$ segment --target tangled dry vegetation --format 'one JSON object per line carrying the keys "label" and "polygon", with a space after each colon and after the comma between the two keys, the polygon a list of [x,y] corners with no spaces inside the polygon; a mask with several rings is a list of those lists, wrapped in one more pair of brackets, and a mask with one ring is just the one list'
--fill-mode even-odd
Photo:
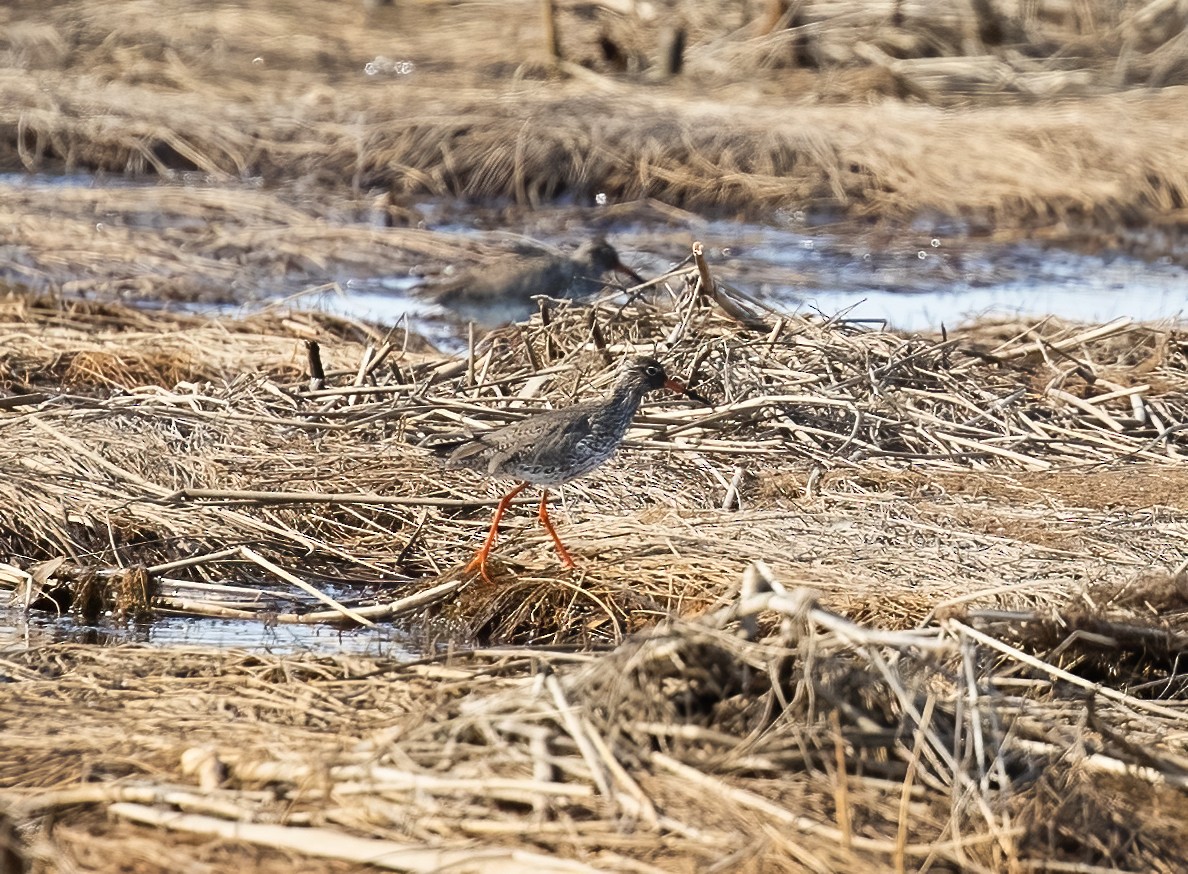
{"label": "tangled dry vegetation", "polygon": [[[1140,242],[1149,253],[1179,257],[1188,168],[1184,4],[1170,0],[939,4],[861,0],[772,4],[756,19],[724,4],[555,4],[561,59],[546,55],[538,6],[523,3],[73,2],[18,0],[0,8],[0,164],[9,169],[203,174],[201,186],[48,190],[0,180],[0,270],[53,298],[14,288],[0,300],[0,589],[25,614],[116,626],[174,615],[352,627],[399,622],[419,632],[426,656],[411,664],[373,657],[14,642],[0,650],[0,871],[857,871],[1184,871],[1188,866],[1183,658],[1188,600],[1188,346],[1176,325],[983,323],[943,337],[909,337],[833,320],[781,316],[685,272],[586,306],[547,302],[537,317],[474,340],[464,358],[448,358],[408,331],[279,307],[243,319],[215,319],[80,300],[73,293],[236,300],[283,288],[286,275],[403,272],[411,261],[484,254],[481,244],[420,231],[412,194],[502,197],[533,206],[563,192],[743,213],[787,206],[863,217],[958,216],[974,230]],[[485,427],[603,391],[628,351],[657,352],[715,404],[651,397],[617,460],[568,488],[555,519],[580,568],[560,568],[526,498],[503,527],[490,584],[463,573],[502,487],[443,468],[420,444],[439,433]],[[686,41],[684,72],[662,79],[660,48],[680,41]]]}
{"label": "tangled dry vegetation", "polygon": [[[777,871],[941,870],[1176,871],[1185,866],[1183,709],[1163,696],[1163,679],[1127,694],[1086,670],[1085,655],[1141,649],[1103,626],[1090,638],[1032,655],[1036,636],[1017,647],[995,635],[1002,618],[953,615],[917,632],[883,632],[852,624],[752,569],[739,600],[693,624],[667,623],[604,654],[495,650],[408,665],[342,656],[289,658],[204,651],[51,647],[11,653],[3,659],[5,718],[0,774],[13,851],[34,870],[243,870],[348,871],[376,868],[412,872]],[[755,637],[754,610],[782,617],[773,634]],[[1145,672],[1164,676],[1173,662],[1148,650]]]}
{"label": "tangled dry vegetation", "polygon": [[[35,870],[187,867],[317,870],[669,870],[1181,870],[1185,864],[1182,676],[1177,666],[1184,650],[1188,349],[1170,326],[985,323],[944,338],[909,337],[765,311],[690,274],[587,306],[547,303],[537,317],[477,340],[463,359],[445,358],[403,333],[299,311],[222,321],[10,294],[3,302],[1,536],[9,559],[2,582],[27,610],[75,610],[83,619],[171,611],[295,622],[413,621],[430,637],[469,638],[485,648],[403,664],[377,659],[40,645],[14,648],[3,656],[2,796],[13,858]],[[500,486],[440,466],[418,443],[432,434],[489,425],[604,389],[627,350],[657,351],[716,405],[652,398],[615,463],[569,488],[557,521],[581,568],[565,572],[525,510],[504,530],[493,585],[459,573],[481,537]],[[306,339],[317,341],[326,377],[311,386]]]}
{"label": "tangled dry vegetation", "polygon": [[[389,197],[390,221],[405,221],[411,195],[508,199],[536,205],[564,193],[582,200],[604,192],[613,202],[652,197],[681,208],[767,215],[773,208],[808,209],[863,217],[958,216],[976,230],[1090,239],[1181,257],[1178,231],[1188,190],[1188,134],[1180,91],[1187,76],[1183,5],[1166,0],[1142,3],[980,0],[967,5],[865,0],[770,4],[767,13],[747,15],[748,4],[556,4],[562,62],[550,62],[536,3],[402,3],[367,14],[361,4],[263,0],[193,4],[102,0],[48,5],[22,0],[0,11],[0,164],[25,170],[101,170],[166,176],[190,170],[227,182],[249,178],[284,187],[293,206],[313,191]],[[662,33],[684,33],[684,72],[667,80],[655,78]]]}
{"label": "tangled dry vegetation", "polygon": [[[756,559],[840,598],[869,599],[867,615],[911,627],[950,593],[1015,584],[1014,605],[1076,580],[1103,580],[1175,553],[1175,538],[1132,517],[1120,484],[1174,484],[1157,496],[1179,507],[1173,488],[1182,462],[1185,348],[1175,332],[1133,325],[984,325],[972,334],[937,341],[758,311],[719,290],[716,303],[691,285],[659,283],[625,303],[613,297],[587,307],[554,302],[531,321],[494,331],[460,359],[436,354],[413,335],[312,313],[272,313],[241,320],[216,320],[11,295],[3,378],[16,393],[6,400],[3,533],[14,562],[7,581],[30,605],[63,610],[157,607],[232,618],[266,614],[277,621],[376,620],[449,600],[450,633],[517,642],[612,640],[661,616],[706,608]],[[716,406],[658,398],[638,419],[623,454],[594,478],[566,487],[566,541],[591,558],[576,584],[561,584],[545,538],[520,513],[498,551],[510,581],[497,588],[464,585],[457,571],[477,542],[502,485],[443,468],[422,445],[434,435],[485,427],[605,389],[623,353],[656,348]],[[1053,579],[1037,579],[1034,548],[1067,551]],[[1094,501],[1088,515],[1064,519],[1045,498],[1045,475],[1068,507]],[[326,375],[313,386],[303,339],[317,342]],[[1119,507],[1099,504],[1098,484],[1118,479]],[[124,606],[120,592],[141,592],[138,602]],[[308,616],[310,596],[327,608]]]}

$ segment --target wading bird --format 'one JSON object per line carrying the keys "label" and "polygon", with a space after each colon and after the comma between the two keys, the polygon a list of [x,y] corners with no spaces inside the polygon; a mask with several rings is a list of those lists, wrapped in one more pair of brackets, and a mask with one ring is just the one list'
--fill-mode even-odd
{"label": "wading bird", "polygon": [[530,484],[543,486],[538,517],[552,538],[562,561],[569,567],[576,566],[551,523],[547,511],[548,488],[557,486],[591,472],[609,459],[618,448],[646,392],[665,388],[708,404],[705,399],[665,373],[662,363],[651,357],[633,357],[625,362],[610,393],[604,398],[582,402],[566,408],[540,412],[519,421],[477,435],[443,439],[431,447],[434,452],[447,456],[446,467],[472,469],[492,477],[509,477],[519,482],[500,499],[484,544],[464,571],[478,570],[488,582],[487,561],[497,535],[499,522],[513,499]]}

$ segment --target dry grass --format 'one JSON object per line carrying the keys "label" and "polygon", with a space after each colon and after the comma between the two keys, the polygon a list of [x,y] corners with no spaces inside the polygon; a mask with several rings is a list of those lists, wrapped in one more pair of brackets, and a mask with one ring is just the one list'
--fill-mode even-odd
{"label": "dry grass", "polygon": [[[1153,253],[1180,255],[1188,144],[1178,87],[1188,72],[1175,3],[971,4],[963,15],[908,1],[892,27],[890,4],[839,1],[778,6],[766,23],[735,18],[737,7],[690,6],[686,74],[670,83],[651,80],[660,29],[675,22],[562,4],[562,72],[542,58],[536,4],[404,4],[367,15],[354,3],[17,3],[0,8],[0,161],[13,168],[209,173],[202,186],[50,191],[3,184],[3,274],[56,296],[11,291],[0,302],[0,586],[15,609],[90,623],[150,622],[163,612],[320,624],[406,621],[426,638],[425,660],[80,646],[26,638],[0,649],[0,870],[7,871],[606,871],[1184,871],[1185,712],[1188,354],[1179,325],[976,324],[946,338],[911,337],[761,311],[677,276],[639,298],[560,307],[481,339],[463,360],[447,359],[407,332],[278,307],[247,319],[210,319],[72,299],[74,292],[223,301],[270,293],[310,271],[404,272],[416,258],[462,260],[489,252],[482,244],[373,222],[415,224],[412,194],[506,197],[530,206],[564,192],[740,212],[822,208],[858,216],[957,215],[973,229],[1066,240],[1087,228],[1109,245],[1136,234]],[[490,425],[604,390],[617,357],[656,350],[716,405],[650,398],[618,459],[570,488],[555,515],[580,568],[564,571],[526,506],[515,507],[496,550],[494,586],[463,573],[502,487],[441,466],[418,443],[441,432]],[[360,73],[378,55],[415,63],[411,76]],[[309,385],[306,340],[320,344],[326,383]],[[597,53],[599,35],[623,51],[623,70]]]}
{"label": "dry grass", "polygon": [[[209,870],[441,870],[671,871],[1056,870],[1179,870],[1185,863],[1180,660],[1185,649],[1183,458],[1188,372],[1181,338],[1166,326],[989,323],[943,339],[902,336],[756,311],[727,296],[708,304],[690,273],[628,304],[561,305],[481,339],[463,360],[443,358],[400,333],[298,311],[222,321],[11,295],[2,304],[0,529],[12,599],[32,611],[71,610],[87,622],[149,621],[160,610],[290,621],[378,621],[401,615],[430,635],[502,646],[413,664],[344,655],[283,657],[186,649],[92,648],[32,641],[8,647],[1,660],[0,804],[16,830],[0,834],[32,870],[177,870],[201,862]],[[625,451],[605,469],[570,488],[557,521],[581,568],[564,571],[527,511],[514,513],[497,548],[496,585],[461,575],[500,487],[442,467],[418,442],[435,433],[490,424],[604,389],[620,353],[656,349],[716,404],[654,399],[645,406]],[[322,388],[307,385],[304,339],[319,341],[327,376]]]}
{"label": "dry grass", "polygon": [[[855,626],[754,568],[725,609],[694,624],[666,623],[603,654],[498,649],[411,664],[350,657],[276,657],[189,650],[101,649],[58,644],[8,652],[1,663],[7,729],[1,736],[0,794],[20,832],[12,845],[33,871],[113,870],[101,850],[118,846],[119,871],[190,867],[198,860],[214,872],[252,866],[304,871],[334,859],[347,870],[603,871],[1116,870],[1176,871],[1188,861],[1184,836],[1183,711],[1177,700],[1163,700],[1185,637],[1165,634],[1162,653],[1151,645],[1157,633],[1122,602],[1096,604],[1097,624],[1086,641],[1061,631],[1051,642],[1016,634],[1030,618],[957,613],[907,634]],[[754,638],[754,611],[781,620],[772,635]],[[1068,609],[1046,616],[1077,621]]]}
{"label": "dry grass", "polygon": [[[1064,18],[1035,15],[1050,4],[1027,4],[1021,19],[1003,4],[1003,44],[979,36],[979,22],[919,4],[901,4],[904,20],[893,26],[890,3],[797,3],[797,27],[760,34],[731,7],[690,13],[687,73],[671,83],[651,82],[640,68],[670,16],[650,22],[603,9],[561,11],[569,77],[551,75],[543,58],[538,7],[523,3],[409,4],[368,18],[355,3],[253,2],[204,7],[134,3],[20,4],[7,9],[8,67],[0,70],[0,145],[10,166],[163,174],[192,169],[226,181],[255,177],[286,188],[291,206],[315,189],[348,197],[385,191],[397,222],[407,194],[509,199],[536,205],[564,193],[586,199],[601,191],[616,201],[650,197],[686,208],[768,215],[776,208],[839,210],[858,216],[960,215],[974,230],[1028,231],[1063,240],[1087,231],[1108,246],[1133,236],[1150,252],[1181,254],[1175,237],[1188,191],[1188,135],[1176,86],[1188,73],[1183,41],[1156,20],[1154,4],[1076,3]],[[599,34],[620,42],[633,70],[615,72],[596,57]],[[412,74],[365,75],[364,66],[380,56],[414,64]],[[806,39],[816,54],[807,67],[793,58]]]}
{"label": "dry grass", "polygon": [[[626,305],[611,298],[590,307],[554,306],[544,316],[494,332],[460,361],[437,357],[406,334],[303,312],[215,322],[79,302],[63,309],[42,299],[9,298],[1,380],[29,396],[6,400],[3,535],[12,566],[5,581],[29,605],[93,614],[109,608],[136,613],[147,604],[199,614],[320,621],[440,610],[448,634],[543,644],[614,640],[668,615],[694,613],[715,603],[750,562],[766,559],[780,575],[828,592],[827,603],[857,617],[909,628],[951,595],[993,589],[997,604],[1029,605],[1075,580],[1121,582],[1177,549],[1174,533],[1146,520],[1180,512],[1186,354],[1175,333],[1126,323],[987,325],[945,340],[913,338],[768,313],[748,331],[676,276],[676,299],[657,292]],[[443,468],[420,444],[436,434],[498,423],[544,403],[563,404],[603,389],[620,354],[659,347],[679,373],[717,401],[714,408],[663,399],[646,407],[620,456],[599,473],[564,490],[564,538],[584,560],[577,574],[563,573],[528,512],[513,512],[496,554],[503,583],[494,588],[458,576],[504,486]],[[304,338],[325,349],[326,385],[307,386]],[[146,567],[148,583],[129,582],[123,567]],[[316,606],[303,584],[339,598]],[[96,578],[112,591],[95,596]]]}
{"label": "dry grass", "polygon": [[[291,205],[292,192],[196,187],[65,187],[33,188],[6,186],[0,221],[11,230],[3,256],[3,273],[24,286],[74,296],[161,301],[245,302],[263,300],[294,289],[309,292],[309,276],[406,275],[411,265],[423,262],[459,262],[500,252],[476,239],[410,228],[381,228],[367,222],[371,206],[357,198]],[[343,224],[344,213],[353,221]]]}

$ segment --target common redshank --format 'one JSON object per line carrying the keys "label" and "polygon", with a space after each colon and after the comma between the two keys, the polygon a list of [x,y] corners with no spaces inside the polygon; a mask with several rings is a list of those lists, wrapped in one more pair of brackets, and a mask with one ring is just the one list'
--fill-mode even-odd
{"label": "common redshank", "polygon": [[651,357],[633,357],[625,362],[610,393],[604,398],[582,402],[566,408],[541,412],[519,421],[477,435],[440,441],[431,448],[440,455],[447,455],[446,468],[470,468],[493,477],[511,477],[519,482],[500,499],[484,544],[464,571],[478,570],[490,582],[486,563],[497,536],[498,526],[511,501],[530,484],[543,486],[538,514],[565,566],[576,567],[547,514],[548,489],[589,473],[609,459],[620,444],[645,394],[663,387],[707,404],[705,399],[665,373],[662,363]]}
{"label": "common redshank", "polygon": [[526,310],[535,294],[561,298],[579,298],[592,295],[604,287],[603,277],[614,270],[638,283],[643,282],[642,278],[623,263],[615,249],[604,238],[598,237],[584,243],[571,255],[544,253],[499,259],[485,266],[469,270],[448,280],[424,286],[425,293],[440,305],[465,311]]}

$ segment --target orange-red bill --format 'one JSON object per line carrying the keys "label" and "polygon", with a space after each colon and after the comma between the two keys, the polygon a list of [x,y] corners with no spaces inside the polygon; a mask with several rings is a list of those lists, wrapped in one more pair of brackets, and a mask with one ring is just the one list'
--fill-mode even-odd
{"label": "orange-red bill", "polygon": [[670,377],[666,379],[664,386],[671,391],[688,397],[699,402],[712,407],[712,403],[707,399],[681,382]]}

